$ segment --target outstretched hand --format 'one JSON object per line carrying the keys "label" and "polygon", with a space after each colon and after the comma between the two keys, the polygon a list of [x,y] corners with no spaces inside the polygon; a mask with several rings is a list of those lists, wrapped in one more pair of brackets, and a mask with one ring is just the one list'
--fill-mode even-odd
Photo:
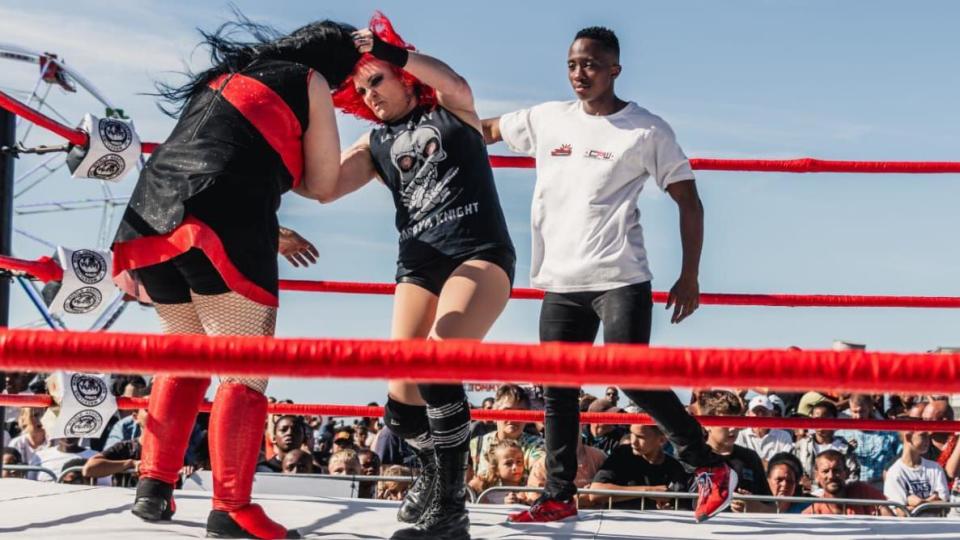
{"label": "outstretched hand", "polygon": [[682,274],[670,290],[666,305],[666,309],[675,308],[670,321],[675,324],[681,322],[699,308],[699,285],[696,277],[690,277]]}
{"label": "outstretched hand", "polygon": [[306,267],[317,262],[319,255],[317,248],[310,242],[304,238],[295,231],[284,227],[280,227],[279,234],[279,244],[278,253],[283,256],[295,267]]}

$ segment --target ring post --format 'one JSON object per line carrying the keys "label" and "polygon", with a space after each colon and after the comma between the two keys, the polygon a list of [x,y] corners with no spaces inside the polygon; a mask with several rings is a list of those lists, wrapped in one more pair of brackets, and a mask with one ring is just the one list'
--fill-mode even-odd
{"label": "ring post", "polygon": [[[11,255],[13,204],[14,165],[14,156],[12,152],[0,153],[0,255]],[[0,147],[15,147],[16,129],[15,115],[5,110],[0,110]],[[3,278],[0,282],[0,327],[7,327],[9,322],[10,281]],[[6,380],[5,373],[0,372],[0,393],[4,393]],[[5,408],[0,405],[0,419],[5,419]],[[2,473],[2,460],[0,460],[0,473]]]}

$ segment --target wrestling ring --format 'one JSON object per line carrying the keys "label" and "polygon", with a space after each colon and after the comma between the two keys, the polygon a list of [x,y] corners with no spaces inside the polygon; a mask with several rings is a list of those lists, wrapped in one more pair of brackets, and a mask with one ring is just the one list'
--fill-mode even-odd
{"label": "wrestling ring", "polygon": [[[564,385],[606,384],[642,388],[695,387],[768,388],[778,390],[826,389],[847,392],[960,394],[960,354],[760,349],[678,348],[558,344],[536,345],[499,343],[173,336],[128,333],[67,331],[63,325],[50,324],[52,331],[12,329],[0,331],[0,371],[60,371],[206,376],[219,375],[354,379],[400,378],[435,381],[517,381]],[[959,538],[960,522],[952,519],[750,514],[724,514],[697,526],[686,511],[585,510],[578,521],[524,526],[505,523],[508,505],[474,505],[470,507],[473,538],[746,538],[775,535],[779,538]],[[201,488],[178,495],[179,511],[172,524],[144,524],[128,513],[132,498],[130,490],[4,479],[0,484],[0,536],[125,538],[132,536],[201,536],[210,494]],[[276,518],[312,538],[382,538],[396,529],[394,502],[259,492],[255,485],[254,496]],[[703,293],[700,303],[724,306],[938,309],[960,309],[960,297]],[[697,170],[808,173],[960,173],[960,162],[878,162],[822,160],[694,159],[690,163]],[[809,429],[911,430],[960,432],[960,422],[940,421],[730,417],[699,417],[704,426],[759,427]],[[87,134],[45,114],[8,93],[0,92],[0,107],[72,143],[83,145]],[[280,288],[287,291],[390,295],[394,286],[383,283],[283,280]],[[62,278],[60,266],[50,258],[27,260],[2,256],[0,266],[18,280],[54,282]],[[271,404],[270,413],[354,417],[382,417],[381,408],[331,404]],[[472,417],[478,420],[542,421],[542,412],[477,410]],[[584,413],[581,423],[651,423],[644,415]],[[49,396],[0,395],[0,407],[47,407],[53,404]],[[532,168],[531,158],[491,156],[493,167]],[[539,299],[543,293],[532,289],[514,289],[512,299]],[[119,409],[144,408],[145,399],[119,398]],[[656,292],[653,301],[664,303],[667,293]],[[99,321],[91,330],[106,330],[110,325]],[[148,154],[156,144],[143,143],[143,151]]]}

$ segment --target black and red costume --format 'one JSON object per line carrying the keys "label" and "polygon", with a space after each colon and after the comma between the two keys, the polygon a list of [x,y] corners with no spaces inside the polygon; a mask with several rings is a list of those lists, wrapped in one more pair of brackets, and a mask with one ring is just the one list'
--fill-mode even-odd
{"label": "black and red costume", "polygon": [[203,253],[227,288],[263,305],[276,306],[278,283],[278,222],[276,214],[282,194],[299,185],[303,171],[302,134],[307,130],[309,111],[308,84],[313,70],[301,64],[260,59],[238,73],[221,75],[190,100],[170,137],[155,151],[144,168],[124,214],[114,242],[114,275],[129,271],[156,303],[178,303],[190,301],[188,287],[173,288],[169,279],[149,279],[161,269],[148,267],[171,261],[195,248]]}
{"label": "black and red costume", "polygon": [[[278,60],[254,60],[245,69],[216,77],[190,98],[173,132],[148,160],[125,212],[114,245],[114,274],[132,273],[133,285],[144,290],[156,304],[185,304],[191,302],[191,292],[209,296],[232,292],[270,308],[277,307],[278,279],[278,211],[281,195],[300,184],[304,167],[302,137],[309,123],[309,84],[314,72],[306,65]],[[260,507],[251,503],[252,483],[263,434],[268,399],[261,392],[240,382],[224,381],[218,389],[211,414],[209,441],[214,481],[213,509],[206,527],[220,536],[270,538],[299,536],[268,519]],[[144,435],[140,477],[133,513],[147,520],[170,519],[174,511],[172,489],[177,480],[194,420],[211,381],[207,378],[157,376],[154,383]]]}

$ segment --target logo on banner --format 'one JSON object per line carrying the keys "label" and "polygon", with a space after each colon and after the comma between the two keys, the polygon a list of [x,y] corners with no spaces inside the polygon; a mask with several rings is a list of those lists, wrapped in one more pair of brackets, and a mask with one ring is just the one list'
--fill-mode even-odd
{"label": "logo on banner", "polygon": [[89,284],[99,283],[106,276],[107,270],[107,262],[101,254],[91,250],[83,249],[72,252],[71,260],[73,269],[78,279],[84,283]]}
{"label": "logo on banner", "polygon": [[107,385],[102,378],[80,373],[71,374],[70,387],[76,400],[83,405],[89,407],[95,407],[101,404],[107,399],[108,393]]}
{"label": "logo on banner", "polygon": [[63,306],[64,311],[71,314],[84,314],[94,310],[99,306],[102,301],[102,294],[96,287],[83,287],[71,293],[65,300]]}
{"label": "logo on banner", "polygon": [[101,119],[99,123],[99,133],[102,141],[105,147],[114,152],[121,152],[127,149],[133,142],[133,132],[129,125],[120,121],[108,119]]}
{"label": "logo on banner", "polygon": [[64,428],[64,434],[72,436],[83,436],[98,432],[103,424],[103,418],[96,410],[82,410],[69,419]]}
{"label": "logo on banner", "polygon": [[93,178],[105,180],[113,180],[120,176],[126,170],[125,162],[120,156],[113,154],[106,154],[95,161],[88,171],[87,176]]}

